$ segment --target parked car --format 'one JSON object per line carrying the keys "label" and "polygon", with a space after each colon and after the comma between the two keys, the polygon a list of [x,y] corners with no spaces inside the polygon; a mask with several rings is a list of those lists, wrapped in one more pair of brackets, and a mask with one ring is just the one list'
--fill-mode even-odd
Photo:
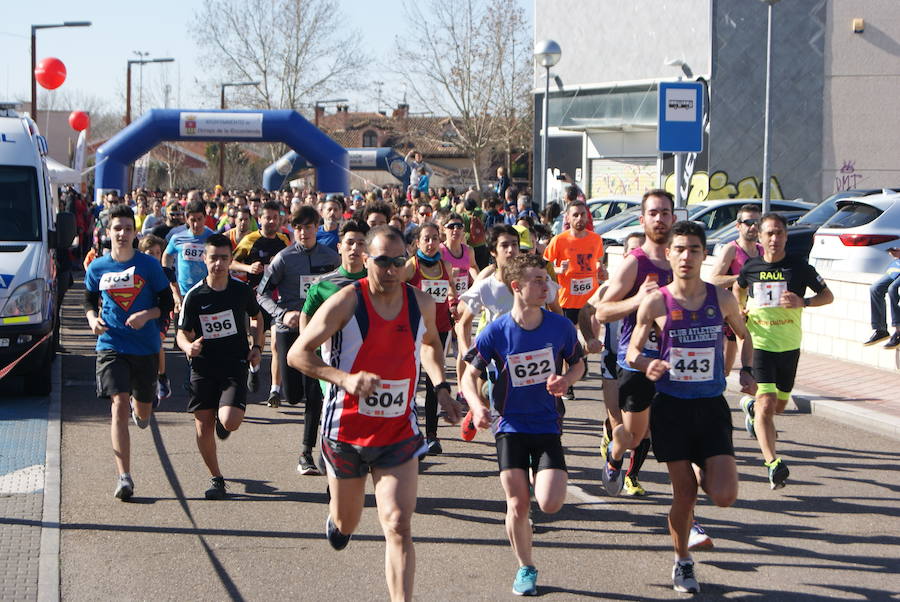
{"label": "parked car", "polygon": [[893,258],[886,251],[894,247],[900,247],[900,193],[886,189],[882,193],[843,199],[837,202],[837,211],[816,232],[809,261],[818,271],[831,271],[882,274]]}
{"label": "parked car", "polygon": [[[711,255],[715,255],[722,252],[722,247],[736,240],[738,236],[737,225],[737,219],[715,231],[707,234],[707,253]],[[809,212],[802,210],[795,210],[791,211],[774,211],[785,217],[790,228],[795,222]],[[788,250],[789,255],[791,250]]]}
{"label": "parked car", "polygon": [[[624,211],[641,203],[641,196],[618,196],[616,197],[604,197],[592,198],[586,202],[588,209],[591,213],[592,218],[595,225],[599,222],[604,221],[612,217],[620,214]],[[563,230],[563,213],[554,220],[552,231],[555,235],[559,233]]]}
{"label": "parked car", "polygon": [[[705,201],[687,206],[688,219],[699,222],[707,231],[716,230],[736,219],[739,208],[746,204],[760,204],[760,199],[729,199]],[[643,232],[637,216],[632,220],[603,234],[604,245],[622,245],[626,237],[633,232]],[[813,204],[798,200],[776,200],[771,203],[772,210],[778,211],[801,210],[806,211],[812,208]]]}

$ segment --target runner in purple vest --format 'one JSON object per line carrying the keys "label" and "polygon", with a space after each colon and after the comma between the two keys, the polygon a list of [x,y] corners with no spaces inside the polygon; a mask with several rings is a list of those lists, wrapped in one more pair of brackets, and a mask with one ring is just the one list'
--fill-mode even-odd
{"label": "runner in purple vest", "polygon": [[[738,210],[737,221],[738,239],[725,246],[721,256],[717,257],[711,273],[710,282],[731,290],[741,270],[748,259],[763,255],[763,248],[758,242],[759,233],[760,207],[754,204],[745,204]],[[725,360],[724,365],[726,377],[731,372],[737,352],[737,345],[734,332],[726,326],[725,331],[726,340],[725,345]]]}
{"label": "runner in purple vest", "polygon": [[[673,270],[673,281],[644,298],[638,310],[637,322],[625,356],[630,367],[645,372],[648,379],[656,383],[656,393],[652,401],[650,426],[655,457],[660,463],[666,463],[673,489],[673,499],[668,522],[676,554],[672,577],[675,591],[700,592],[688,545],[699,484],[718,507],[730,507],[737,498],[738,480],[732,438],[732,427],[729,407],[723,395],[726,384],[723,366],[723,328],[726,322],[742,340],[742,364],[751,365],[753,346],[737,300],[729,292],[700,280],[700,271],[705,255],[706,236],[703,228],[694,222],[682,221],[674,225],[666,256]],[[659,357],[651,358],[644,353],[645,345],[654,329],[659,331]],[[742,388],[746,393],[756,388],[751,368],[743,368],[740,375]]]}

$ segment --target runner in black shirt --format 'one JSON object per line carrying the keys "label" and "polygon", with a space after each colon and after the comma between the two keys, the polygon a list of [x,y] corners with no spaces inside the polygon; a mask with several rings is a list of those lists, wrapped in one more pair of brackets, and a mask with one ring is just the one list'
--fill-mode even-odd
{"label": "runner in black shirt", "polygon": [[230,242],[224,235],[215,234],[206,239],[204,257],[209,274],[188,291],[184,298],[178,328],[177,343],[188,357],[191,365],[189,411],[194,413],[198,447],[211,475],[211,486],[205,493],[206,499],[223,499],[225,495],[225,483],[218,464],[214,431],[221,440],[227,438],[242,422],[246,406],[248,362],[259,363],[264,331],[257,328],[253,346],[248,349],[247,336],[247,317],[259,319],[260,309],[253,289],[229,276],[229,265],[232,259]]}

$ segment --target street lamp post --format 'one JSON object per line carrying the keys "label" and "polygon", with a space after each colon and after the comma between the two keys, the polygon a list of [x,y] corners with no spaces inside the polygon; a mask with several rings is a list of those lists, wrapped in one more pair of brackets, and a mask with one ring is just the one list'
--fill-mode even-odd
{"label": "street lamp post", "polygon": [[[261,81],[253,81],[251,82],[230,82],[220,84],[220,109],[224,110],[226,108],[225,97],[225,87],[252,86],[256,86],[260,85]],[[219,142],[219,153],[218,161],[219,183],[224,187],[224,166],[225,142]]]}
{"label": "street lamp post", "polygon": [[[128,126],[131,122],[131,69],[133,64],[140,64],[142,66],[147,63],[165,63],[174,62],[175,58],[164,58],[148,59],[143,58],[139,59],[131,59],[127,61],[126,84],[126,100],[125,123]],[[140,111],[142,112],[142,101],[141,99]]]}
{"label": "street lamp post", "polygon": [[771,81],[772,43],[772,26],[773,6],[780,0],[761,0],[768,6],[767,29],[766,70],[765,97],[764,122],[763,176],[762,205],[762,210],[764,214],[770,211],[770,159],[769,155],[770,133],[770,115]]}
{"label": "street lamp post", "polygon": [[548,188],[547,177],[548,133],[548,118],[549,96],[550,69],[557,64],[561,56],[561,48],[554,40],[543,40],[535,43],[534,54],[535,59],[546,71],[545,92],[542,105],[542,142],[541,165],[541,207],[547,207],[547,192]]}
{"label": "street lamp post", "polygon": [[40,29],[44,29],[68,27],[84,27],[91,26],[91,21],[67,21],[60,24],[51,24],[31,25],[31,115],[36,124],[38,111],[37,108],[37,89],[35,73],[36,67],[36,31]]}

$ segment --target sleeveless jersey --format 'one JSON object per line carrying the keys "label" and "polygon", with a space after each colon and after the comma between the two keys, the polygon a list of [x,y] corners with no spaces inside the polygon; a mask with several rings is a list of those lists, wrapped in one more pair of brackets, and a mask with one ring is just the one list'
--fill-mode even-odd
{"label": "sleeveless jersey", "polygon": [[[632,289],[622,298],[626,299],[634,296],[648,275],[654,274],[660,287],[669,284],[672,280],[672,271],[668,269],[663,269],[656,266],[647,255],[641,247],[632,250],[629,254],[635,257],[637,261],[637,272]],[[626,356],[630,341],[636,322],[636,311],[622,319],[617,356],[617,363],[622,369],[634,371],[626,362]],[[643,354],[647,357],[658,358],[658,335],[653,329],[644,348]]]}
{"label": "sleeveless jersey", "polygon": [[429,294],[434,299],[436,306],[436,326],[439,333],[449,332],[452,328],[450,320],[449,305],[448,298],[451,284],[451,275],[446,269],[442,260],[438,264],[441,268],[440,276],[430,277],[423,273],[418,257],[414,257],[416,269],[412,277],[407,283]]}
{"label": "sleeveless jersey", "polygon": [[706,297],[698,310],[689,310],[681,307],[666,286],[660,289],[666,304],[666,323],[660,335],[660,359],[668,362],[671,367],[656,383],[657,392],[684,399],[716,397],[723,393],[726,386],[723,351],[723,317],[718,303],[716,287],[706,282]]}
{"label": "sleeveless jersey", "polygon": [[353,445],[376,447],[390,445],[419,435],[415,405],[415,392],[419,374],[419,351],[425,331],[425,324],[411,287],[403,286],[403,306],[393,320],[386,320],[377,313],[371,302],[367,277],[353,283],[357,304],[355,312],[346,325],[322,345],[322,359],[331,366],[350,373],[365,371],[380,375],[381,383],[374,393],[362,400],[335,384],[328,384],[322,419],[322,436]]}
{"label": "sleeveless jersey", "polygon": [[446,245],[441,243],[441,255],[451,266],[459,269],[459,275],[451,280],[458,296],[467,291],[472,281],[469,271],[471,264],[470,254],[471,250],[469,246],[464,244],[461,245],[462,253],[460,257],[454,256]]}
{"label": "sleeveless jersey", "polygon": [[[739,245],[737,241],[732,241],[731,243],[735,248],[735,256],[729,267],[729,275],[739,275],[744,264],[751,258],[743,248]],[[761,244],[756,243],[757,256],[763,256],[764,250]]]}

